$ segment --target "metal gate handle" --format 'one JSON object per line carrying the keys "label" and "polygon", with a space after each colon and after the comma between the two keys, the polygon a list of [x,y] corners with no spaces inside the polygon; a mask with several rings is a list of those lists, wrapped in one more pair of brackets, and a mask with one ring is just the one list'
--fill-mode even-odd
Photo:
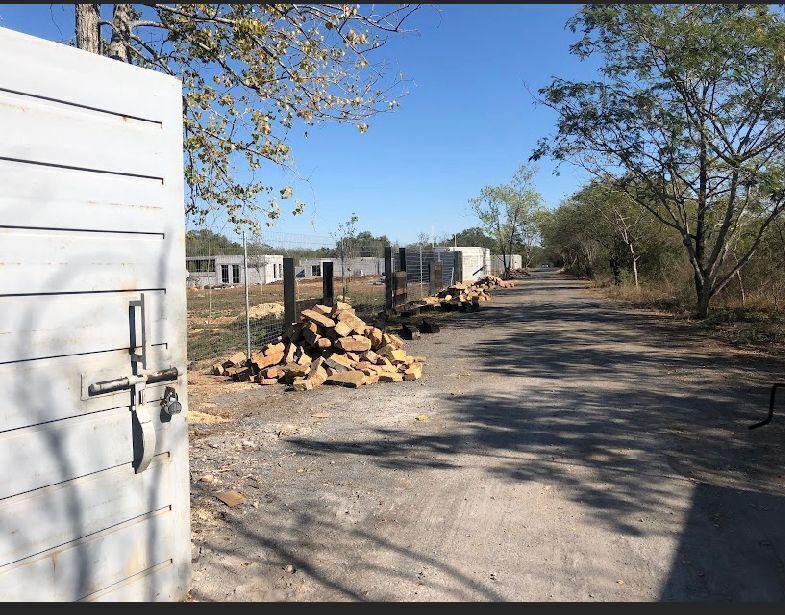
{"label": "metal gate handle", "polygon": [[150,464],[155,454],[155,426],[149,408],[136,411],[136,418],[142,431],[142,438],[139,444],[142,448],[139,461],[133,471],[137,474],[144,472]]}
{"label": "metal gate handle", "polygon": [[132,309],[137,307],[140,309],[141,327],[141,353],[136,353],[132,351],[131,358],[132,362],[136,363],[141,365],[142,370],[146,370],[148,365],[149,335],[148,331],[145,304],[145,294],[140,292],[140,299],[129,302]]}
{"label": "metal gate handle", "polygon": [[[145,294],[140,292],[140,299],[130,301],[129,306],[131,310],[139,308],[141,323],[141,344],[137,344],[135,319],[130,321],[131,328],[131,375],[115,379],[98,381],[90,383],[86,391],[87,396],[101,395],[126,390],[131,390],[131,410],[141,432],[139,439],[134,438],[134,444],[140,447],[134,456],[135,473],[141,473],[148,467],[155,453],[156,445],[155,420],[156,416],[152,409],[145,406],[145,390],[148,384],[177,381],[180,374],[176,366],[157,371],[148,371],[148,360],[150,356],[150,338],[146,313]],[[179,413],[182,407],[177,398],[176,390],[168,386],[161,404],[161,409],[171,415]],[[136,346],[141,346],[141,352],[135,352]]]}
{"label": "metal gate handle", "polygon": [[135,473],[141,473],[148,467],[154,455],[156,444],[156,439],[153,418],[144,406],[144,391],[149,378],[147,373],[148,365],[149,336],[145,305],[145,293],[140,293],[139,301],[131,301],[130,305],[132,309],[139,307],[141,323],[141,353],[132,352],[131,358],[132,364],[136,365],[136,378],[131,377],[136,381],[131,383],[132,391],[132,411],[136,418],[141,430],[141,456],[135,468]]}

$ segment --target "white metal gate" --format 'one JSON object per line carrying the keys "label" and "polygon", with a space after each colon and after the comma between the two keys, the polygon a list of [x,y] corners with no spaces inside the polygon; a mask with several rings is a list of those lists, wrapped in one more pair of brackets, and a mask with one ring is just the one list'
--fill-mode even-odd
{"label": "white metal gate", "polygon": [[185,282],[183,204],[181,84],[173,78],[0,28],[0,600],[175,600],[184,598],[190,583],[190,538],[186,408]]}

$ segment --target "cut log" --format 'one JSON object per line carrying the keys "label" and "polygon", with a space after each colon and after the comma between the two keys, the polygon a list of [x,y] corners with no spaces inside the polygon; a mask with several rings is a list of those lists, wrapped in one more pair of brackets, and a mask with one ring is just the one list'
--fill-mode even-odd
{"label": "cut log", "polygon": [[440,326],[435,321],[428,319],[423,319],[421,323],[418,326],[420,332],[428,334],[438,333],[440,330]]}
{"label": "cut log", "polygon": [[353,370],[336,373],[328,377],[326,381],[328,384],[332,384],[344,386],[352,388],[357,388],[363,384],[365,380],[365,376],[361,371]]}
{"label": "cut log", "polygon": [[415,340],[420,338],[420,334],[419,330],[415,328],[408,325],[404,325],[401,329],[401,338],[408,340]]}

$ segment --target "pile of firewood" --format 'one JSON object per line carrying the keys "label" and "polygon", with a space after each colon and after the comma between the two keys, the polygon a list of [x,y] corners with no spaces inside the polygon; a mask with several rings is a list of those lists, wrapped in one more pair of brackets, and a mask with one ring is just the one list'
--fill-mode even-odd
{"label": "pile of firewood", "polygon": [[421,377],[424,358],[409,356],[403,348],[404,342],[400,337],[365,323],[347,303],[337,302],[335,307],[320,305],[301,311],[301,321],[292,328],[291,334],[280,342],[267,344],[260,353],[253,353],[249,361],[241,352],[212,367],[213,375],[227,375],[238,381],[253,380],[264,385],[284,383],[294,390],[308,390],[326,383],[356,388],[362,385],[378,382],[399,382],[405,380],[416,380]]}
{"label": "pile of firewood", "polygon": [[424,297],[417,301],[409,301],[400,311],[404,313],[411,313],[417,310],[431,309],[437,307],[443,310],[450,310],[459,309],[463,311],[474,311],[479,309],[479,302],[489,301],[491,297],[487,290],[497,287],[504,288],[512,288],[516,284],[511,280],[504,280],[500,277],[491,275],[471,283],[455,283],[441,290],[434,296]]}
{"label": "pile of firewood", "polygon": [[516,279],[520,279],[525,278],[530,276],[529,272],[526,269],[521,268],[517,269],[511,269],[509,273],[509,278]]}
{"label": "pile of firewood", "polygon": [[515,286],[514,280],[505,280],[500,277],[493,275],[489,275],[475,281],[473,285],[476,287],[486,289],[494,287],[511,288]]}
{"label": "pile of firewood", "polygon": [[438,292],[436,296],[442,306],[447,307],[451,307],[475,309],[479,308],[479,302],[490,301],[490,295],[486,292],[484,288],[470,283],[455,283]]}

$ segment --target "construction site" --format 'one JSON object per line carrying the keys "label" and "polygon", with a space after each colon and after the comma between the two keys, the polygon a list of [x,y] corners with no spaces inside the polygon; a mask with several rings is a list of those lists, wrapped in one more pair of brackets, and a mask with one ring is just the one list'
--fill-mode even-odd
{"label": "construction site", "polygon": [[644,4],[489,5],[80,3],[0,6],[0,504],[0,602],[190,603],[255,602],[785,602],[785,447],[782,412],[785,365],[785,8],[776,5]]}

